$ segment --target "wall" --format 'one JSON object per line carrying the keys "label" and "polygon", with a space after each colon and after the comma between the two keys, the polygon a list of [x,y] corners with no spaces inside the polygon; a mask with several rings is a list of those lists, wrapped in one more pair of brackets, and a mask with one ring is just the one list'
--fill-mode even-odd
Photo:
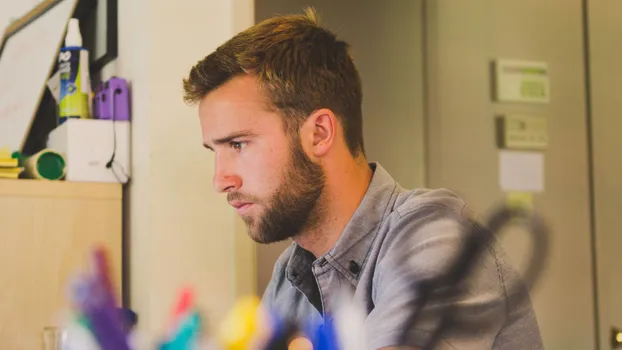
{"label": "wall", "polygon": [[[346,0],[337,1],[323,0],[306,1],[276,0],[255,0],[257,22],[274,14],[301,13],[307,5],[313,6],[317,11],[324,25],[350,44],[363,84],[364,137],[367,156],[370,161],[376,161],[386,168],[402,186],[409,188],[422,187],[425,182],[424,153],[425,132],[424,122],[423,85],[422,23],[419,19],[421,15],[422,0],[393,2],[391,6],[386,6],[383,2]],[[289,242],[257,247],[258,291],[262,291],[269,280],[274,262]]]}
{"label": "wall", "polygon": [[38,4],[42,2],[41,0],[6,0],[4,1],[0,1],[0,33],[14,20],[21,17],[36,6]]}
{"label": "wall", "polygon": [[[542,214],[553,231],[552,246],[544,279],[532,295],[547,349],[594,349],[594,328],[590,241],[589,193],[586,129],[586,108],[582,32],[582,9],[580,0],[470,1],[436,0],[427,2],[428,104],[428,178],[430,187],[447,187],[460,193],[477,212],[485,214],[492,204],[504,199],[498,184],[498,159],[494,134],[494,118],[497,113],[532,113],[546,116],[548,123],[550,147],[545,153],[545,192],[535,196],[535,208]],[[489,62],[497,57],[546,61],[550,64],[551,103],[543,106],[491,103]],[[504,240],[507,251],[517,266],[521,266],[525,246],[514,239]]]}
{"label": "wall", "polygon": [[622,247],[622,237],[619,224],[620,210],[622,206],[622,166],[620,160],[622,121],[622,100],[619,95],[622,90],[622,75],[619,68],[622,61],[622,22],[619,17],[622,12],[622,3],[618,1],[589,1],[588,13],[589,25],[589,49],[591,101],[591,114],[594,170],[595,210],[595,229],[597,240],[599,303],[601,349],[610,349],[610,327],[622,328],[622,280],[619,275],[622,270],[622,261],[619,248]]}
{"label": "wall", "polygon": [[223,196],[212,190],[213,155],[203,148],[196,109],[186,106],[182,100],[182,80],[194,64],[234,34],[253,23],[253,3],[249,0],[187,0],[182,2],[134,0],[119,2],[119,58],[105,69],[104,78],[115,74],[131,81],[133,126],[132,135],[132,181],[127,193],[126,214],[129,239],[129,290],[131,305],[139,313],[140,324],[144,331],[153,332],[161,328],[180,287],[188,283],[194,284],[200,306],[206,311],[211,325],[216,325],[238,296],[254,292],[254,248],[239,220]]}

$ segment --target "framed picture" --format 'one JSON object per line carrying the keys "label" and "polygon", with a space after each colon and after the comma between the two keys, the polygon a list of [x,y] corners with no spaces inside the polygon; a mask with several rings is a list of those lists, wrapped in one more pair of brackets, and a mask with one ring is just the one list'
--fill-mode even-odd
{"label": "framed picture", "polygon": [[74,15],[74,17],[80,20],[81,31],[84,39],[85,48],[89,51],[90,59],[90,72],[92,77],[101,71],[104,66],[118,57],[118,0],[80,0]]}
{"label": "framed picture", "polygon": [[68,21],[73,15],[79,0],[49,0],[41,3],[21,18],[15,21],[7,28],[0,44],[0,147],[7,147],[13,151],[22,151],[27,138],[47,87],[48,80],[52,73],[56,63],[58,53],[63,43]]}

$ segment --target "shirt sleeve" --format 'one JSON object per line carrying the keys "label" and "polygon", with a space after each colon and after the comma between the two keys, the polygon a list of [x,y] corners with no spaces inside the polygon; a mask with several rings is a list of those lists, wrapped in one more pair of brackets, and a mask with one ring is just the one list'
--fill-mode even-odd
{"label": "shirt sleeve", "polygon": [[[467,230],[471,228],[471,224],[460,216],[437,213],[421,219],[410,219],[407,215],[399,220],[393,231],[396,235],[379,260],[374,282],[374,307],[366,320],[366,331],[369,336],[368,342],[372,349],[394,346],[406,346],[423,347],[439,327],[444,312],[453,307],[454,323],[440,334],[436,349],[491,349],[499,332],[508,318],[508,306],[504,280],[504,269],[494,249],[486,249],[463,285],[453,287],[460,287],[461,293],[455,297],[441,298],[433,294],[431,299],[418,309],[416,305],[421,296],[417,288],[425,281],[437,278],[455,266],[455,262],[464,245]],[[416,314],[417,321],[413,324],[408,321]]]}

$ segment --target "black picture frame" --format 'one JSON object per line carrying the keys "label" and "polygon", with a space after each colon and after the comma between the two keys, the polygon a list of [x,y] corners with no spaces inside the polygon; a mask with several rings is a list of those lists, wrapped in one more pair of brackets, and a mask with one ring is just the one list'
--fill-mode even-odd
{"label": "black picture frame", "polygon": [[90,72],[92,77],[96,76],[106,65],[114,60],[118,57],[118,0],[80,0],[75,12],[74,17],[79,19],[82,32],[86,43],[94,44],[98,40],[95,36],[98,28],[98,20],[97,11],[105,11],[105,27],[104,31],[106,35],[105,42],[105,52],[98,57],[92,54],[96,52],[95,47],[86,47],[91,53]]}
{"label": "black picture frame", "polygon": [[[102,70],[104,66],[116,59],[118,56],[118,0],[79,0],[72,16],[80,20],[81,31],[85,37],[84,42],[93,45],[96,41],[97,19],[97,12],[101,6],[105,6],[106,16],[105,20],[106,46],[106,51],[98,57],[91,56],[90,69],[91,76],[94,76]],[[11,36],[29,24],[57,4],[62,0],[47,0],[33,9],[29,15],[25,16],[25,19],[18,21],[7,28],[0,42],[0,53],[1,53],[4,42]],[[94,52],[94,47],[86,47],[90,52]]]}

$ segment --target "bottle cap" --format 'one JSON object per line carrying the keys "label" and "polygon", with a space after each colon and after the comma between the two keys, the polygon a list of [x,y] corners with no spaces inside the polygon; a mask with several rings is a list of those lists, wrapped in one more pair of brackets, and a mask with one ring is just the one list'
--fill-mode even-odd
{"label": "bottle cap", "polygon": [[69,21],[65,41],[65,47],[82,47],[82,37],[80,31],[79,24],[79,20],[75,18],[71,18]]}

